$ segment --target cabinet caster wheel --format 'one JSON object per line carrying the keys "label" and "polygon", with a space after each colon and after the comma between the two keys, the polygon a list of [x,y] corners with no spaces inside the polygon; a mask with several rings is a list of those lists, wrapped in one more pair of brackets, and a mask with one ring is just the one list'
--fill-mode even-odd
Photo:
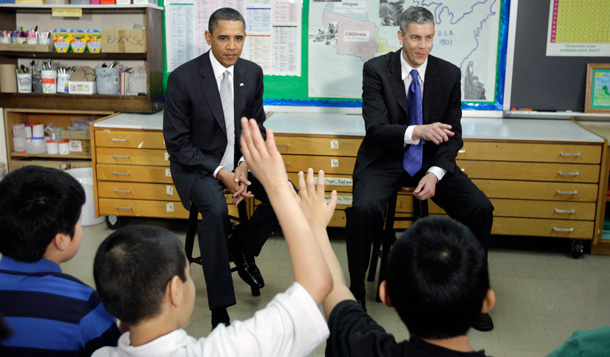
{"label": "cabinet caster wheel", "polygon": [[573,240],[572,243],[572,256],[574,259],[578,259],[581,255],[582,256],[584,249],[584,245],[582,241],[580,240]]}
{"label": "cabinet caster wheel", "polygon": [[108,215],[106,218],[106,223],[108,228],[114,230],[115,230],[121,227],[122,223],[122,221],[121,217],[113,215]]}
{"label": "cabinet caster wheel", "polygon": [[253,296],[260,296],[260,289],[257,287],[251,287],[251,292]]}

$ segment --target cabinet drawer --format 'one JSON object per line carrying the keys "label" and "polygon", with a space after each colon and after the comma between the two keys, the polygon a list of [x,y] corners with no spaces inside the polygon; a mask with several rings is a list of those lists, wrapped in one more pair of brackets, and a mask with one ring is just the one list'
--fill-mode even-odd
{"label": "cabinet drawer", "polygon": [[276,144],[280,153],[285,154],[325,155],[330,156],[351,156],[355,157],[363,139],[335,138],[305,137],[289,136],[275,136]]}
{"label": "cabinet drawer", "polygon": [[559,238],[593,239],[594,221],[588,221],[556,220],[519,218],[495,217],[492,228],[492,234],[531,236],[541,236]]}
{"label": "cabinet drawer", "polygon": [[96,166],[96,171],[97,179],[101,181],[117,181],[136,182],[167,183],[172,184],[173,182],[169,167],[151,166],[116,165],[101,164]]}
{"label": "cabinet drawer", "polygon": [[465,140],[463,148],[458,152],[457,159],[501,161],[544,162],[582,163],[599,164],[601,160],[601,145],[571,144],[520,143],[498,142],[487,142],[471,141]]}
{"label": "cabinet drawer", "polygon": [[328,226],[331,227],[345,227],[346,223],[346,219],[345,212],[344,210],[335,210],[331,219]]}
{"label": "cabinet drawer", "polygon": [[507,198],[511,199],[540,200],[580,201],[589,202],[597,202],[598,184],[542,182],[522,181],[486,180],[472,179],[476,186],[481,190],[490,198]]}
{"label": "cabinet drawer", "polygon": [[[189,219],[189,212],[182,206],[181,202],[156,201],[150,200],[118,199],[103,198],[99,198],[99,215],[106,215],[127,216],[138,217],[169,218]],[[238,216],[238,207],[233,205],[228,205],[228,209],[229,215]]]}
{"label": "cabinet drawer", "polygon": [[118,147],[129,148],[152,149],[165,149],[163,135],[161,131],[143,131],[103,130],[96,130],[95,133],[96,147]]}
{"label": "cabinet drawer", "polygon": [[315,172],[320,170],[324,170],[326,174],[332,174],[336,173],[341,174],[352,174],[355,163],[355,157],[327,157],[315,156],[293,155],[285,155],[283,156],[287,171],[292,172],[297,172],[302,171],[306,172],[308,168],[313,168]]}
{"label": "cabinet drawer", "polygon": [[487,179],[519,180],[540,181],[571,182],[582,182],[597,183],[599,180],[600,165],[574,164],[527,163],[511,162],[487,161],[458,160],[457,164],[470,178]]}
{"label": "cabinet drawer", "polygon": [[[327,175],[325,171],[325,189],[328,193],[335,189],[338,192],[352,192],[352,185],[353,181],[351,175],[347,175],[335,174]],[[298,188],[298,173],[294,173],[290,172],[292,173],[288,173],[288,177]],[[317,184],[317,173],[316,171],[315,183]]]}
{"label": "cabinet drawer", "polygon": [[144,199],[154,200],[175,201],[179,201],[180,199],[176,190],[173,184],[159,184],[145,183],[123,182],[112,182],[105,181],[101,182],[98,182],[98,197],[115,198]]}
{"label": "cabinet drawer", "polygon": [[166,151],[162,150],[148,149],[137,149],[123,148],[119,149],[113,148],[97,148],[96,149],[96,163],[116,164],[149,165],[153,165],[169,167],[169,156]]}

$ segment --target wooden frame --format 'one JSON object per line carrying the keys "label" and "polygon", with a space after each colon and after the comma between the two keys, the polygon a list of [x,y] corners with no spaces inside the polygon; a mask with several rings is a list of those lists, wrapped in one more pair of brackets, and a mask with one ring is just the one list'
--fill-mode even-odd
{"label": "wooden frame", "polygon": [[610,63],[588,63],[587,66],[585,104],[584,113],[610,113]]}

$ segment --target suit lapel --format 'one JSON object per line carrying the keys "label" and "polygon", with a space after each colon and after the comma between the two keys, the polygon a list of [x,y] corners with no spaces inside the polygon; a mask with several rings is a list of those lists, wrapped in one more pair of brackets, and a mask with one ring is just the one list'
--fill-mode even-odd
{"label": "suit lapel", "polygon": [[425,124],[430,123],[430,114],[434,99],[439,88],[440,83],[441,79],[437,68],[435,59],[431,56],[428,56],[428,62],[425,77],[424,87],[423,102],[423,123]]}
{"label": "suit lapel", "polygon": [[223,110],[222,109],[222,104],[218,87],[211,64],[209,57],[209,51],[201,57],[199,76],[202,78],[201,83],[201,91],[205,100],[213,113],[214,118],[225,134],[226,134],[226,129]]}
{"label": "suit lapel", "polygon": [[[402,54],[402,48],[393,54],[390,59],[390,72],[389,79],[392,90],[395,95],[396,100],[408,117],[408,112],[407,96],[404,83],[402,79],[402,74],[400,57]],[[409,120],[406,118],[405,123]]]}

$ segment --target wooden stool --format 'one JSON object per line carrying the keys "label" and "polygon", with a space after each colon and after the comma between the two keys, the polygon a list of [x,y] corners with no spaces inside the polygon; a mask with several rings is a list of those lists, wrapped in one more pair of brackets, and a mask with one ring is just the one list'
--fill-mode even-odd
{"label": "wooden stool", "polygon": [[[189,217],[185,242],[185,251],[189,264],[194,263],[202,265],[201,257],[193,257],[193,250],[195,237],[198,233],[197,227],[199,220],[199,213],[195,204],[191,202]],[[234,232],[240,225],[244,225],[248,219],[248,215],[246,202],[250,202],[247,199],[242,201],[237,205],[239,217],[229,215],[230,219],[237,222],[230,231]],[[252,296],[260,296],[260,289],[257,287],[251,287]],[[237,267],[232,267],[231,272],[237,271]]]}
{"label": "wooden stool", "polygon": [[396,240],[394,225],[395,221],[415,221],[420,218],[428,216],[428,200],[421,201],[412,195],[413,203],[413,215],[410,217],[395,217],[398,192],[403,192],[412,193],[416,187],[401,187],[390,196],[386,209],[386,213],[384,225],[384,231],[381,237],[374,237],[373,246],[370,262],[368,276],[367,280],[370,282],[374,281],[377,267],[377,261],[381,255],[380,270],[376,295],[376,299],[379,303],[379,285],[385,278],[390,249]]}

